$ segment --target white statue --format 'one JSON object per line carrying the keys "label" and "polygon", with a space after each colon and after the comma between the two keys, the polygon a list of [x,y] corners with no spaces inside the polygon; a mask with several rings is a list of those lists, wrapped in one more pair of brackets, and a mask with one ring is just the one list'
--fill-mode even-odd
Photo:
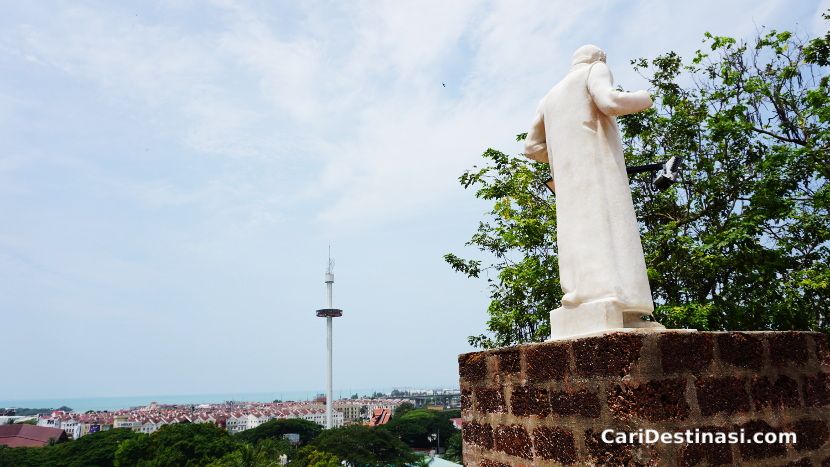
{"label": "white statue", "polygon": [[619,131],[614,117],[638,112],[650,107],[652,102],[647,91],[622,92],[615,89],[604,51],[593,45],[584,45],[575,52],[569,72],[541,101],[526,140],[526,157],[550,164],[556,197],[557,237],[560,277],[563,293],[562,306],[551,312],[552,340],[622,328],[663,328],[659,324],[641,319],[654,311],[639,232],[633,205]]}

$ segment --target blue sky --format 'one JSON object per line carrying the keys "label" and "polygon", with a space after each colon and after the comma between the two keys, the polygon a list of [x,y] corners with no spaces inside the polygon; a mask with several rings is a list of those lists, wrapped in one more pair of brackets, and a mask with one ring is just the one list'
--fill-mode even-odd
{"label": "blue sky", "polygon": [[177,0],[154,2],[4,2],[0,26],[0,312],[4,339],[0,399],[309,390],[324,386],[324,321],[313,316],[324,300],[323,275],[329,242],[336,259],[335,305],[346,311],[335,323],[335,389],[401,386],[447,386],[457,384],[456,355],[469,350],[465,337],[485,330],[487,283],[457,276],[441,260],[444,252],[460,252],[487,207],[460,188],[456,178],[490,146],[516,155],[515,134],[526,130],[537,101],[565,72],[573,49],[588,42],[605,48],[618,83],[630,90],[646,86],[630,69],[629,59],[674,50],[686,55],[698,48],[704,32],[750,38],[761,25],[811,34],[827,29],[819,18],[830,2],[772,0],[673,2],[645,1],[571,2],[531,1],[250,2]]}

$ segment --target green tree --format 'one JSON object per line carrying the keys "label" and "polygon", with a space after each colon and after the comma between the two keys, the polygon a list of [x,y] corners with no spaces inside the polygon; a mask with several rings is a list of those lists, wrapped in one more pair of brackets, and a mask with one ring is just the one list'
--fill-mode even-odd
{"label": "green tree", "polygon": [[397,407],[394,411],[394,417],[400,417],[411,411],[415,409],[415,407],[412,403],[404,402]]}
{"label": "green tree", "polygon": [[449,409],[440,412],[442,415],[448,419],[459,418],[461,418],[461,410],[459,409]]}
{"label": "green tree", "polygon": [[[704,330],[828,330],[827,314],[830,306],[830,193],[827,182],[830,171],[830,104],[827,68],[830,57],[830,35],[806,41],[788,32],[768,31],[748,42],[705,34],[705,48],[685,63],[675,52],[631,62],[649,81],[655,104],[651,110],[619,118],[628,165],[662,161],[673,155],[684,157],[682,182],[663,193],[655,190],[645,177],[634,177],[632,187],[658,320],[670,327],[689,327]],[[556,260],[555,203],[540,185],[547,176],[547,166],[491,150],[483,154],[489,165],[467,171],[460,180],[464,188],[475,188],[477,197],[495,202],[494,207],[469,243],[494,258],[486,264],[449,254],[444,257],[453,268],[473,278],[492,271],[489,334],[469,338],[477,346],[490,347],[542,340],[548,335],[547,313],[558,306],[561,298]]]}
{"label": "green tree", "polygon": [[462,448],[463,446],[461,432],[457,430],[449,439],[447,443],[447,447],[444,456],[445,459],[453,462],[462,463],[463,461],[463,452]]}
{"label": "green tree", "polygon": [[548,165],[510,156],[489,148],[482,156],[487,162],[483,168],[475,166],[463,174],[459,179],[463,188],[474,188],[476,197],[494,202],[487,220],[480,223],[477,231],[468,243],[486,253],[490,260],[486,266],[479,259],[465,260],[451,253],[444,256],[452,268],[472,278],[486,274],[490,290],[489,318],[487,325],[492,335],[471,336],[469,340],[472,345],[487,348],[506,346],[517,343],[543,340],[550,335],[548,312],[558,306],[562,295],[559,283],[555,236],[555,205],[543,182],[549,177]]}
{"label": "green tree", "polygon": [[113,465],[116,451],[122,443],[144,436],[126,429],[114,429],[86,435],[78,440],[35,448],[8,448],[0,445],[0,466],[4,467],[9,466],[19,467],[32,466],[45,467],[56,466],[73,467],[100,466],[104,467]]}
{"label": "green tree", "polygon": [[321,425],[313,422],[301,419],[275,419],[267,422],[257,427],[237,433],[234,437],[239,440],[254,444],[264,439],[275,438],[282,438],[284,434],[293,433],[299,434],[301,443],[305,444],[317,437],[323,429]]}
{"label": "green tree", "polygon": [[123,467],[134,466],[152,466],[156,467],[171,466],[192,466],[203,465],[226,455],[240,448],[241,443],[235,440],[224,430],[212,424],[201,424],[179,423],[164,426],[154,433],[137,437],[126,441],[121,444],[115,454],[115,465]]}
{"label": "green tree", "polygon": [[388,423],[379,428],[390,432],[409,446],[417,448],[431,448],[436,446],[436,442],[429,439],[430,435],[438,433],[440,437],[441,446],[445,446],[451,435],[456,431],[447,413],[424,409],[414,409],[401,416],[396,416]]}
{"label": "green tree", "polygon": [[418,461],[420,457],[412,452],[410,448],[392,435],[389,431],[360,425],[345,426],[324,431],[308,445],[308,449],[303,451],[304,454],[315,451],[329,453],[340,459],[348,462],[352,465],[371,466],[406,465]]}
{"label": "green tree", "polygon": [[312,448],[304,448],[301,452],[301,458],[297,461],[292,462],[291,465],[295,465],[313,467],[342,467],[342,460],[335,455],[327,452],[318,451]]}
{"label": "green tree", "polygon": [[253,446],[249,444],[243,444],[233,451],[207,464],[206,467],[275,467],[281,465],[279,461],[281,455],[286,455],[292,458],[295,450],[286,440],[276,439],[265,439]]}

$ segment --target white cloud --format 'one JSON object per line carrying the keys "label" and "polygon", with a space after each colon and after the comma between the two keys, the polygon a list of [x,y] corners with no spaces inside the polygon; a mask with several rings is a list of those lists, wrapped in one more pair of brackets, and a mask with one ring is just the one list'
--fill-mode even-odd
{"label": "white cloud", "polygon": [[[237,2],[212,2],[210,29],[183,22],[192,4],[179,2],[170,18],[144,19],[125,9],[97,9],[73,6],[56,11],[48,26],[27,24],[2,37],[3,47],[53,67],[72,77],[96,83],[109,99],[151,119],[160,131],[172,133],[183,145],[201,153],[257,159],[263,171],[305,164],[304,177],[283,188],[261,185],[263,180],[249,181],[270,196],[294,197],[297,203],[322,196],[332,200],[315,215],[324,222],[372,222],[415,213],[441,202],[455,186],[455,179],[486,146],[502,144],[508,152],[519,148],[509,142],[513,134],[523,131],[535,103],[565,70],[572,49],[584,42],[595,42],[608,48],[620,82],[628,87],[644,84],[627,69],[628,58],[654,54],[680,46],[695,49],[704,30],[744,34],[779,11],[783,1],[751,2],[722,5],[722,15],[706,15],[706,5],[671,5],[660,2],[604,2],[482,1],[361,2],[348,8],[339,4],[311,2],[293,6],[296,10],[281,12]],[[149,191],[146,198],[177,197],[156,188]],[[239,202],[258,207],[257,197]]]}
{"label": "white cloud", "polygon": [[812,21],[811,27],[814,34],[825,34],[828,30],[828,20],[822,16],[830,10],[830,0],[821,0],[818,4],[815,10]]}

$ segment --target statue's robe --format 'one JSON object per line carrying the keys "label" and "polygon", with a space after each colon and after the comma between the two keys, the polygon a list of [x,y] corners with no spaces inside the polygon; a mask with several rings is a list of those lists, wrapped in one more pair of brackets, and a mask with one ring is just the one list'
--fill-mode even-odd
{"label": "statue's robe", "polygon": [[614,117],[642,111],[652,105],[651,99],[645,91],[630,93],[614,90],[612,74],[604,61],[604,53],[596,48],[587,56],[575,57],[572,67],[566,77],[551,89],[538,106],[537,113],[527,136],[525,152],[528,157],[550,164],[554,181],[557,224],[557,241],[561,283],[564,294],[562,305],[565,309],[575,309],[594,302],[612,303],[628,317],[632,311],[638,316],[651,314],[653,306],[636,216],[634,211],[619,130]]}

